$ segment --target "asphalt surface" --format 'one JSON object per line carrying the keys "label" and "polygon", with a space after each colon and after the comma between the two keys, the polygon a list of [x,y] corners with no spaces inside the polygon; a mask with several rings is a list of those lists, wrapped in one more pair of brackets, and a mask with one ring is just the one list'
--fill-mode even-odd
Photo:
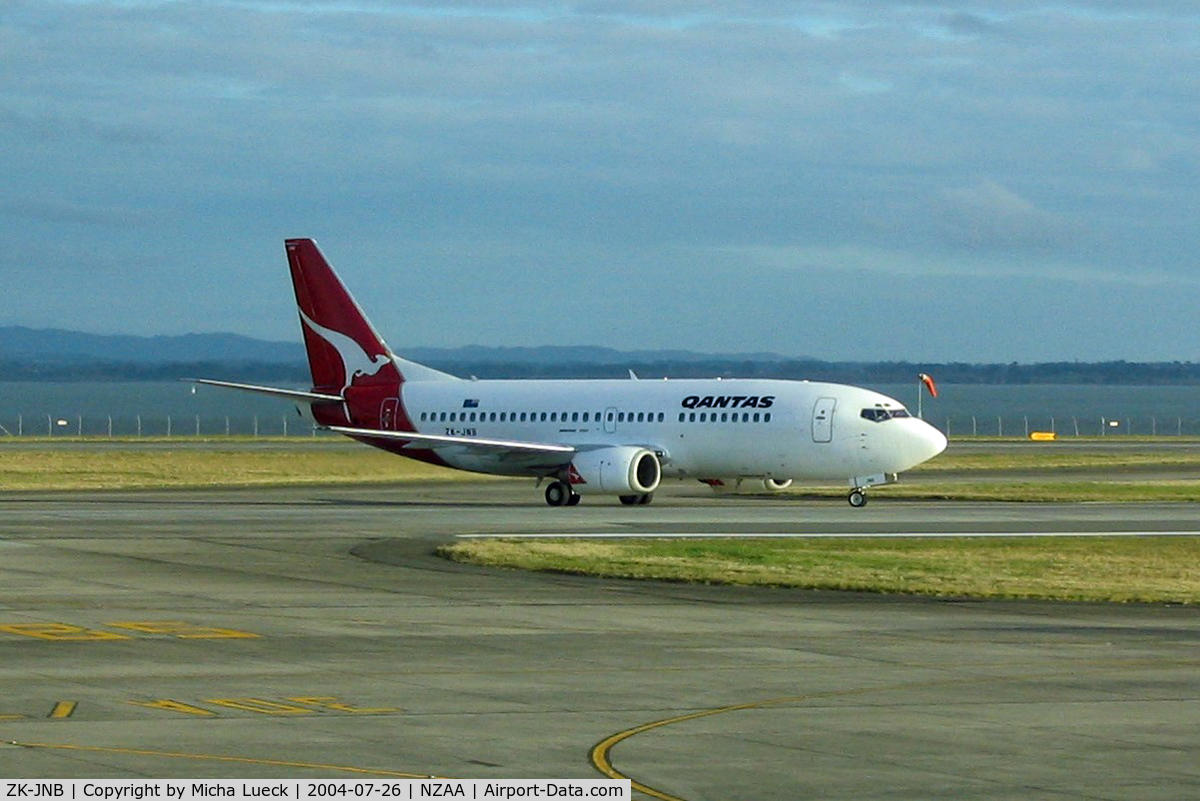
{"label": "asphalt surface", "polygon": [[836,501],[709,496],[704,489],[667,489],[647,508],[588,498],[579,508],[550,509],[527,482],[490,482],[322,489],[0,495],[0,774],[7,778],[234,777],[437,775],[467,778],[599,778],[601,769],[634,779],[645,797],[689,799],[1179,799],[1200,797],[1200,614],[1195,608],[943,600],[610,581],[451,565],[431,555],[432,546],[463,533],[795,533],[1162,531],[1200,533],[1200,508],[1188,505],[914,503],[878,498],[861,511]]}

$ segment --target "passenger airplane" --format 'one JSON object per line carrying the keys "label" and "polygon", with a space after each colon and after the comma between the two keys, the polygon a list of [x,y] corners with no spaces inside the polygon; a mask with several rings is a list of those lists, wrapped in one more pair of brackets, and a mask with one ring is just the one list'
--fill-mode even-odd
{"label": "passenger airplane", "polygon": [[317,424],[367,444],[417,460],[481,473],[549,479],[544,498],[550,506],[576,505],[584,494],[616,495],[625,505],[648,504],[663,479],[697,479],[717,489],[753,478],[775,491],[797,480],[847,480],[851,506],[864,506],[867,488],[896,481],[897,475],[943,452],[948,441],[937,429],[914,417],[896,400],[863,388],[809,381],[714,379],[628,380],[465,380],[398,357],[385,344],[311,239],[290,239],[285,242],[313,384],[310,392],[203,379],[196,382],[266,394],[309,404]]}

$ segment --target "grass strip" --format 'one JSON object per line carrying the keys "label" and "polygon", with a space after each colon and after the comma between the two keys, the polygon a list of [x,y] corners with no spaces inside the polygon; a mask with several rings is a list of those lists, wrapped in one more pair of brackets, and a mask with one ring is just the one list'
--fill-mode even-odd
{"label": "grass strip", "polygon": [[311,447],[299,449],[249,449],[219,446],[210,448],[119,449],[0,449],[0,490],[71,490],[323,484],[463,479],[480,481],[481,477],[421,463],[365,447]]}
{"label": "grass strip", "polygon": [[[333,437],[260,439],[236,437],[127,438],[0,438],[0,490],[149,488],[380,482],[419,480],[482,480],[481,476],[426,465]],[[1200,502],[1200,481],[1117,478],[1121,473],[1146,467],[1195,466],[1200,477],[1200,449],[1153,448],[1100,452],[1055,450],[1052,444],[992,453],[945,453],[910,474],[921,481],[874,489],[878,498],[1032,502]],[[795,487],[784,494],[793,497],[844,497],[845,487],[830,484],[814,487]],[[1087,470],[1087,475],[1072,476],[1072,470]],[[1115,478],[1102,480],[1109,470]]]}
{"label": "grass strip", "polygon": [[1156,466],[1200,466],[1200,447],[1195,450],[1153,449],[1109,452],[1093,451],[1055,450],[1053,445],[1042,448],[1032,446],[1011,452],[981,453],[954,453],[952,444],[951,449],[921,466],[921,473],[982,470],[991,471],[1018,470],[1105,469],[1121,469]]}
{"label": "grass strip", "polygon": [[440,547],[439,554],[453,560],[477,564],[605,577],[955,597],[1189,604],[1200,603],[1200,537],[1100,537],[964,538],[942,539],[844,538],[834,539],[564,540],[479,539]]}

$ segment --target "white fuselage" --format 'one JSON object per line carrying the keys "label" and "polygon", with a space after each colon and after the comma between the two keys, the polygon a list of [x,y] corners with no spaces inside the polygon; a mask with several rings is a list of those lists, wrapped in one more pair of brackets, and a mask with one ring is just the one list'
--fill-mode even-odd
{"label": "white fuselage", "polygon": [[[413,381],[402,385],[402,403],[416,433],[569,445],[582,449],[637,445],[658,453],[664,477],[707,479],[771,478],[780,479],[844,479],[902,472],[938,454],[946,447],[946,437],[923,421],[908,416],[900,402],[870,390],[844,385],[806,381],[690,379],[684,380],[525,380]],[[548,474],[552,465],[545,455],[497,455],[463,446],[438,449],[439,456],[451,466],[473,471],[506,475]]]}

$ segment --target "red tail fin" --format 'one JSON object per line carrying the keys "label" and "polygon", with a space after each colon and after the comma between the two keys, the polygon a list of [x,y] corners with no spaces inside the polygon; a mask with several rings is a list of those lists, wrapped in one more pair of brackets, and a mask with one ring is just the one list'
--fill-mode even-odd
{"label": "red tail fin", "polygon": [[343,404],[313,404],[313,413],[317,422],[326,425],[359,425],[368,427],[399,428],[411,425],[399,411],[400,389],[403,379],[390,351],[311,239],[291,239],[285,241],[313,383],[314,391],[343,396]]}
{"label": "red tail fin", "polygon": [[392,361],[391,352],[311,239],[288,239],[285,243],[315,391],[342,394],[352,385],[364,386],[384,383],[396,388],[402,380]]}
{"label": "red tail fin", "polygon": [[344,425],[393,430],[414,430],[403,406],[401,389],[406,380],[457,380],[453,376],[395,356],[376,331],[311,239],[290,239],[285,242],[315,392],[344,397],[343,404],[314,403],[313,415],[323,425]]}

